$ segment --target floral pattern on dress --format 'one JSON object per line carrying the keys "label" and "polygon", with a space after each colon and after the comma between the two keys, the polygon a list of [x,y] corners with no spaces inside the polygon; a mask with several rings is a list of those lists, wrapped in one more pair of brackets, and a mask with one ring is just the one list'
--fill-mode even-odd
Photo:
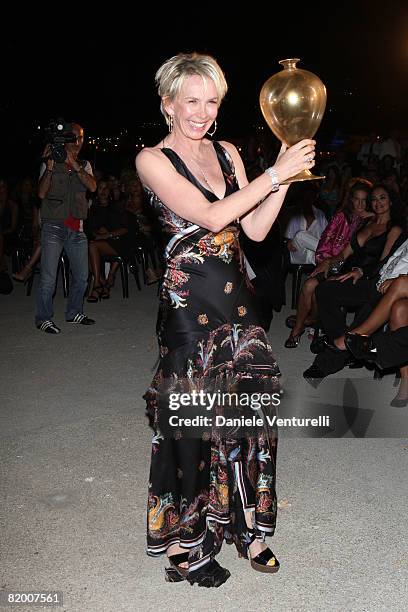
{"label": "floral pattern on dress", "polygon": [[[167,266],[160,292],[160,308],[157,326],[160,354],[160,362],[152,382],[145,394],[149,419],[153,432],[148,508],[148,555],[163,554],[171,543],[179,543],[188,547],[190,568],[197,569],[216,554],[224,541],[234,543],[241,554],[246,555],[249,540],[244,511],[253,511],[256,534],[273,533],[276,519],[275,472],[277,433],[267,426],[246,437],[237,437],[231,429],[221,430],[213,427],[196,436],[191,436],[178,426],[171,437],[161,428],[169,409],[168,397],[170,393],[215,392],[230,393],[256,387],[268,393],[279,392],[279,370],[264,331],[258,322],[239,240],[240,226],[235,221],[216,234],[182,219],[164,205],[151,191],[147,190],[150,201],[160,223],[167,243],[165,254]],[[238,187],[231,158],[221,145],[214,143],[226,184],[226,195],[235,192]],[[173,151],[162,149],[177,170],[198,188],[209,201],[216,202],[217,198],[202,186]],[[215,415],[228,410],[217,401],[212,408]]]}

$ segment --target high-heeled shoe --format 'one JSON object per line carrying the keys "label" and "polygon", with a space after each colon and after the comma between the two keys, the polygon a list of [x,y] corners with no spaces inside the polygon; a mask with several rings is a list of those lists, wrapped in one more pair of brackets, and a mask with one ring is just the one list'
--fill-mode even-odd
{"label": "high-heeled shoe", "polygon": [[217,561],[213,559],[208,563],[197,570],[191,572],[188,568],[180,567],[181,563],[188,561],[189,553],[182,553],[168,557],[171,567],[165,569],[165,578],[166,582],[180,582],[186,580],[192,585],[197,584],[201,587],[205,587],[209,588],[213,587],[217,588],[227,580],[230,576],[230,571],[219,565]]}
{"label": "high-heeled shoe", "polygon": [[346,331],[345,336],[345,344],[347,348],[352,354],[355,358],[359,360],[370,361],[376,361],[377,355],[377,351],[375,347],[371,336],[363,335],[358,334]]}
{"label": "high-heeled shoe", "polygon": [[301,334],[295,335],[292,332],[290,335],[286,341],[285,340],[284,346],[287,348],[297,348],[300,342],[301,337],[303,334],[305,330],[299,333]]}
{"label": "high-heeled shoe", "polygon": [[390,402],[390,406],[400,408],[408,406],[408,398],[399,398],[398,395],[404,385],[404,391],[408,385],[408,381],[404,378],[401,378],[400,370],[398,370],[395,377],[394,386],[399,385],[399,390],[396,397]]}
{"label": "high-heeled shoe", "polygon": [[[292,329],[294,328],[296,323],[297,315],[290,315],[285,319],[285,324],[288,328]],[[314,320],[307,318],[304,322],[304,326],[307,327],[314,327],[316,324],[316,320]]]}
{"label": "high-heeled shoe", "polygon": [[269,547],[266,548],[254,557],[252,557],[249,550],[249,546],[256,540],[255,532],[251,530],[250,532],[250,540],[248,544],[248,549],[250,557],[250,563],[252,568],[256,571],[264,573],[275,573],[280,569],[280,564],[276,557],[272,551]]}
{"label": "high-heeled shoe", "polygon": [[96,286],[88,296],[85,300],[89,303],[96,303],[100,301],[101,299],[103,288],[100,286]]}
{"label": "high-heeled shoe", "polygon": [[106,281],[102,281],[101,288],[101,299],[105,300],[110,298],[110,291],[112,287],[113,289],[114,283],[114,279],[113,281],[109,281],[109,277]]}
{"label": "high-heeled shoe", "polygon": [[26,284],[33,273],[33,270],[31,266],[26,265],[23,268],[20,272],[12,274],[12,277],[15,281]]}
{"label": "high-heeled shoe", "polygon": [[188,562],[189,553],[187,552],[173,555],[168,557],[169,562],[171,567],[165,569],[165,578],[166,582],[180,582],[186,579],[189,572],[188,567],[181,567],[181,564]]}
{"label": "high-heeled shoe", "polygon": [[115,285],[116,276],[113,276],[113,278],[109,276],[108,277],[105,283],[104,282],[104,287],[108,289],[108,290],[112,289]]}
{"label": "high-heeled shoe", "polygon": [[334,342],[335,341],[331,342],[326,338],[325,337],[324,342],[325,347],[335,353],[346,353],[348,350],[348,348],[342,349],[337,346]]}
{"label": "high-heeled shoe", "polygon": [[100,296],[102,300],[105,300],[110,299],[110,287],[109,289],[106,285],[101,288],[101,294]]}
{"label": "high-heeled shoe", "polygon": [[390,402],[390,406],[400,408],[408,406],[408,398],[402,399],[396,397]]}
{"label": "high-heeled shoe", "polygon": [[264,573],[275,573],[279,571],[280,566],[279,562],[270,548],[267,548],[250,560],[251,567],[256,571]]}

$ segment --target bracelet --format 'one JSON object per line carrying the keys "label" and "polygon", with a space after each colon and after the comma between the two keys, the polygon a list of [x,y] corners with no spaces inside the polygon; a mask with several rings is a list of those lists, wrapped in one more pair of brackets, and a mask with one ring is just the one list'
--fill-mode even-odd
{"label": "bracelet", "polygon": [[275,167],[270,167],[265,170],[266,175],[267,173],[271,179],[272,183],[272,192],[274,192],[278,191],[280,186],[279,179],[277,172],[274,168]]}

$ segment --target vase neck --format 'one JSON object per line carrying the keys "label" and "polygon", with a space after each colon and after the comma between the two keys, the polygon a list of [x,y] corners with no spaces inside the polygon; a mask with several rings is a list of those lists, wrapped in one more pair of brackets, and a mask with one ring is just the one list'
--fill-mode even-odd
{"label": "vase neck", "polygon": [[286,70],[293,70],[297,68],[296,64],[301,60],[298,58],[292,58],[290,59],[286,59],[279,61],[279,65],[280,63],[284,68]]}

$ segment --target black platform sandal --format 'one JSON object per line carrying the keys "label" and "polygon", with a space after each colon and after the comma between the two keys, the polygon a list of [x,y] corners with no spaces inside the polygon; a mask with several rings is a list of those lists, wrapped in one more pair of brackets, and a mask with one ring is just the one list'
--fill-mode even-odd
{"label": "black platform sandal", "polygon": [[255,557],[250,559],[251,567],[256,571],[264,573],[275,573],[279,570],[280,566],[279,562],[272,551],[268,547],[264,550]]}
{"label": "black platform sandal", "polygon": [[292,332],[290,335],[286,341],[285,340],[284,346],[287,348],[297,348],[300,342],[301,337],[304,333],[305,330],[299,333],[301,334],[295,335]]}
{"label": "black platform sandal", "polygon": [[252,568],[256,571],[264,573],[275,573],[280,569],[280,564],[274,554],[269,547],[264,550],[256,556],[253,559],[249,550],[249,546],[255,541],[256,537],[254,532],[252,532],[248,546],[248,553],[250,556],[250,563]]}
{"label": "black platform sandal", "polygon": [[209,588],[213,587],[217,588],[227,581],[231,574],[228,569],[221,567],[215,559],[212,559],[209,563],[197,570],[188,572],[187,579],[190,585],[199,584],[197,586]]}
{"label": "black platform sandal", "polygon": [[180,567],[181,564],[188,562],[189,552],[173,555],[168,557],[171,567],[165,569],[165,578],[166,582],[179,582],[184,581],[187,577],[189,571],[188,567]]}

